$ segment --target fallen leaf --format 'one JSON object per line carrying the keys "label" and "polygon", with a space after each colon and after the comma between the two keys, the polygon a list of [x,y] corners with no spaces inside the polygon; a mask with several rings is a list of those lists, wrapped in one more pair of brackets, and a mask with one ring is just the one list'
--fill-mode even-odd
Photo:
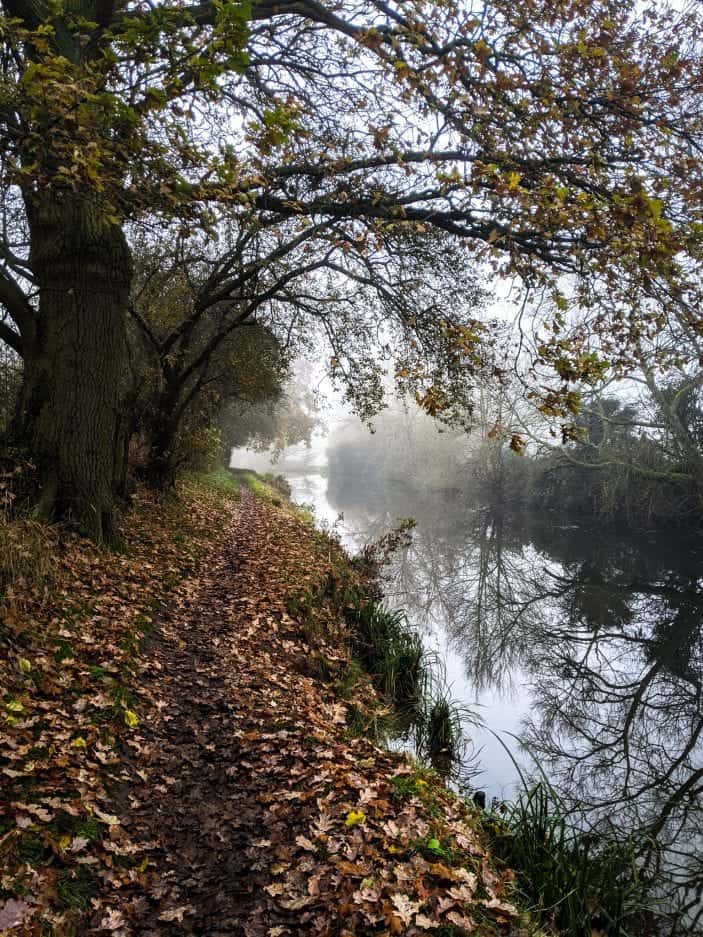
{"label": "fallen leaf", "polygon": [[165,922],[173,922],[175,921],[181,923],[185,915],[193,912],[196,910],[190,905],[185,905],[163,912],[159,915],[158,919]]}
{"label": "fallen leaf", "polygon": [[0,905],[0,930],[11,929],[20,926],[23,922],[27,913],[30,909],[30,905],[23,901],[10,899]]}
{"label": "fallen leaf", "polygon": [[123,927],[126,923],[124,916],[120,910],[112,909],[101,919],[100,924],[101,929],[113,931]]}
{"label": "fallen leaf", "polygon": [[398,893],[391,896],[391,901],[395,907],[398,914],[403,924],[408,925],[411,923],[414,916],[421,908],[421,902],[412,902],[406,894]]}

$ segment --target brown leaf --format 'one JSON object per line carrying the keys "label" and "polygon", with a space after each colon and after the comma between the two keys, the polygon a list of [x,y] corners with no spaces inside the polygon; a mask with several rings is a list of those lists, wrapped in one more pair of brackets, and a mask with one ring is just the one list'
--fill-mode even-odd
{"label": "brown leaf", "polygon": [[30,911],[30,905],[23,901],[10,899],[0,905],[0,930],[8,930],[20,926],[23,922],[28,911]]}

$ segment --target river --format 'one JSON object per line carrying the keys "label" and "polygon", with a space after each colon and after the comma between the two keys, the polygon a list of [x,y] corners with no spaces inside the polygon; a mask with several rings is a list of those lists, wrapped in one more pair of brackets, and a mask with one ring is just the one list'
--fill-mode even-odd
{"label": "river", "polygon": [[564,517],[556,511],[533,514],[464,500],[458,492],[418,491],[399,484],[379,487],[358,484],[353,478],[291,473],[294,500],[311,505],[319,524],[335,525],[344,544],[353,551],[410,515],[417,521],[412,544],[397,554],[388,571],[385,597],[390,606],[403,608],[426,642],[444,661],[453,696],[480,715],[483,727],[469,727],[481,773],[473,783],[487,792],[489,801],[513,797],[518,784],[518,769],[537,778],[546,776],[567,805],[592,821],[614,819],[623,833],[646,829],[658,846],[652,853],[669,868],[682,898],[697,915],[701,905],[694,892],[703,885],[701,834],[703,827],[703,637],[703,541],[682,534],[610,529]]}

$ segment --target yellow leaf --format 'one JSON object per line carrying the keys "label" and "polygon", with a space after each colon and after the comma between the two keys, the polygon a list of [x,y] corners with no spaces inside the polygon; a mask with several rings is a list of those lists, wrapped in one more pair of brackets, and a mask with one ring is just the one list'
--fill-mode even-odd
{"label": "yellow leaf", "polygon": [[131,728],[136,727],[139,722],[137,715],[132,711],[128,709],[125,709],[123,715],[124,721],[127,726]]}
{"label": "yellow leaf", "polygon": [[520,182],[522,177],[520,173],[515,171],[511,171],[507,177],[507,186],[510,191],[516,191],[520,186]]}
{"label": "yellow leaf", "polygon": [[345,820],[345,826],[351,827],[365,823],[366,817],[362,811],[358,811],[350,810]]}

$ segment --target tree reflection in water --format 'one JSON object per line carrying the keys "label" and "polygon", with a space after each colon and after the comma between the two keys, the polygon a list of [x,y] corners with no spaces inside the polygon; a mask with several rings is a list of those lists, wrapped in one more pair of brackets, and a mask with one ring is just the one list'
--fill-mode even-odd
{"label": "tree reflection in water", "polygon": [[641,833],[649,845],[642,856],[648,871],[675,878],[682,906],[695,927],[703,924],[703,741],[703,642],[701,628],[703,609],[702,546],[679,536],[651,536],[564,525],[562,520],[510,515],[496,508],[471,509],[449,496],[383,492],[374,504],[368,488],[361,492],[331,482],[329,496],[334,507],[350,515],[371,538],[399,516],[413,515],[419,521],[412,546],[396,559],[388,591],[392,602],[406,606],[417,624],[444,632],[465,661],[469,698],[486,688],[509,688],[516,674],[530,684],[533,706],[525,715],[521,740],[565,802],[592,822]]}

